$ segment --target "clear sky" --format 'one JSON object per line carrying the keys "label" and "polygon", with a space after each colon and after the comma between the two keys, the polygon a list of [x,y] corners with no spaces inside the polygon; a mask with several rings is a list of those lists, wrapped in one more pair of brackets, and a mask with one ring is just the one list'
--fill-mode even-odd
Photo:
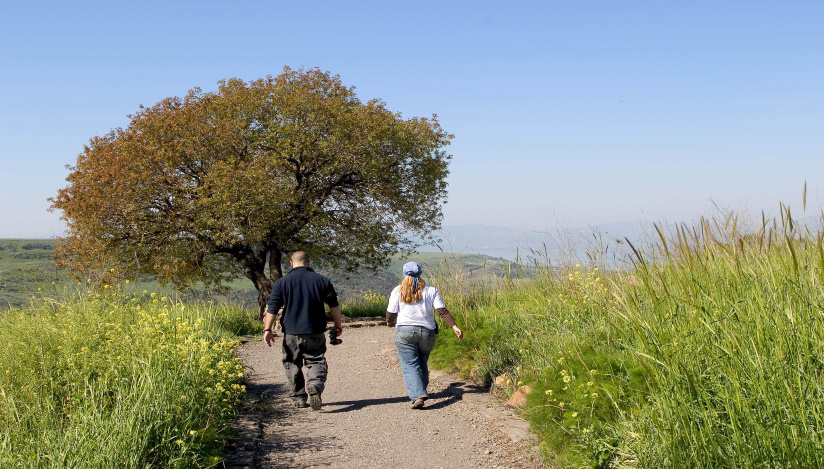
{"label": "clear sky", "polygon": [[599,224],[640,220],[688,221],[709,210],[711,200],[723,206],[776,212],[780,200],[799,210],[803,183],[808,183],[808,212],[820,209],[824,192],[824,1],[693,1],[687,2],[599,0],[527,1],[183,1],[97,2],[79,1],[3,2],[0,24],[0,237],[52,237],[63,232],[57,214],[47,213],[48,199],[64,186],[68,169],[89,139],[128,123],[127,115],[169,96],[181,96],[194,86],[213,91],[219,79],[237,77],[248,80],[281,73],[283,66],[317,68],[338,74],[364,100],[379,98],[406,117],[438,115],[443,128],[455,135],[444,225],[476,223],[521,228],[540,228],[556,224]]}

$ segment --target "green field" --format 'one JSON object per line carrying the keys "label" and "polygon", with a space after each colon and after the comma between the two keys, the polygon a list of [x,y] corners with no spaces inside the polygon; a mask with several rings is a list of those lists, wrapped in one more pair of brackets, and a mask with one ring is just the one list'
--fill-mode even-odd
{"label": "green field", "polygon": [[56,269],[52,257],[52,251],[55,244],[55,240],[39,239],[0,239],[0,310],[6,309],[10,306],[20,306],[29,303],[33,293],[37,293],[38,289],[48,289],[53,283],[62,283],[69,277]]}

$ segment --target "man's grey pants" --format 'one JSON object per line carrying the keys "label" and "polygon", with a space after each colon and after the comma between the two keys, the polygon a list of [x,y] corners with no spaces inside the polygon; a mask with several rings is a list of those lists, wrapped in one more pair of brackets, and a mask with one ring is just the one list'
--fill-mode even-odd
{"label": "man's grey pants", "polygon": [[[324,356],[326,349],[326,338],[324,333],[298,335],[284,334],[282,359],[290,387],[290,398],[295,399],[307,399],[306,384],[313,384],[319,392],[323,392],[327,374],[327,362]],[[306,380],[302,371],[303,366],[307,367]]]}

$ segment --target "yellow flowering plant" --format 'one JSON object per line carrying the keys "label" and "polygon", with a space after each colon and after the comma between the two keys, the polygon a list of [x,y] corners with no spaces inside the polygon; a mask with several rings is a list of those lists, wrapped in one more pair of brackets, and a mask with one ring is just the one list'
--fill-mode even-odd
{"label": "yellow flowering plant", "polygon": [[[143,467],[150,463],[170,467],[198,467],[214,465],[236,405],[244,397],[243,368],[234,353],[237,343],[230,332],[220,329],[219,317],[243,314],[237,309],[197,304],[188,307],[165,300],[136,298],[115,287],[91,290],[60,298],[42,298],[27,309],[0,315],[0,341],[8,345],[0,350],[0,425],[5,433],[0,446],[0,460],[12,467],[27,467],[36,460],[55,459],[67,464],[100,467]],[[95,451],[84,451],[82,441],[97,441]]]}

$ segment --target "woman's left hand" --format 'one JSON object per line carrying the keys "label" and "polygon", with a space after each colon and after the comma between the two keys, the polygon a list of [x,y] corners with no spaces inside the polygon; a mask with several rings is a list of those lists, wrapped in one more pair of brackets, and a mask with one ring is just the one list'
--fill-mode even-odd
{"label": "woman's left hand", "polygon": [[460,328],[459,329],[457,325],[453,326],[452,327],[452,328],[459,340],[462,340],[463,333],[462,332]]}

